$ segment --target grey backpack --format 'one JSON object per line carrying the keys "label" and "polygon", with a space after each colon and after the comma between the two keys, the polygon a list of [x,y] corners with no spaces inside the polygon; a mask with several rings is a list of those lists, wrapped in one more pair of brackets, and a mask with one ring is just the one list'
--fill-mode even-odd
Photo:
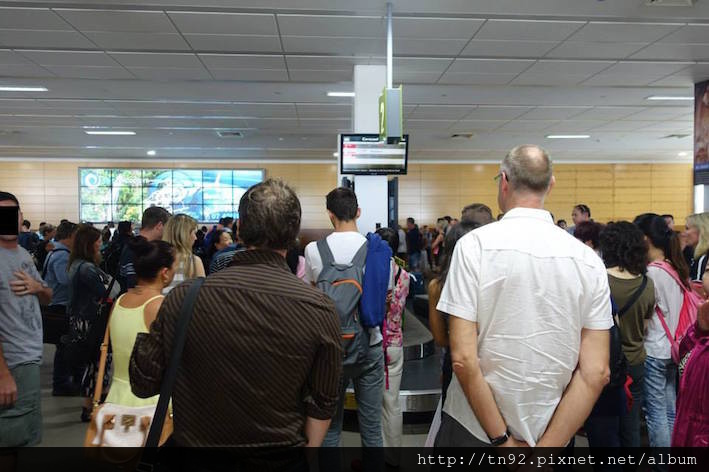
{"label": "grey backpack", "polygon": [[354,365],[364,362],[369,345],[369,334],[360,323],[359,308],[359,303],[362,293],[363,275],[367,252],[367,243],[363,244],[349,264],[337,264],[325,239],[317,241],[317,246],[323,266],[316,284],[318,288],[331,298],[335,305],[340,323],[343,349],[344,353],[343,365]]}

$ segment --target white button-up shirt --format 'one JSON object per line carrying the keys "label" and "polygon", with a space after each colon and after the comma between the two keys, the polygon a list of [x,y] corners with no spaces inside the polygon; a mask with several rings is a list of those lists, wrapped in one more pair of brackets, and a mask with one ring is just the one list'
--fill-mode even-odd
{"label": "white button-up shirt", "polygon": [[[455,249],[449,273],[437,309],[442,312],[477,323],[480,367],[504,419],[512,435],[534,446],[546,429],[578,362],[582,328],[607,331],[613,324],[607,275],[603,262],[594,251],[555,225],[549,212],[537,209],[516,208],[506,213],[501,221],[478,228],[459,240]],[[455,375],[450,385],[443,410],[458,421],[478,439],[489,442],[487,435],[474,414]]]}

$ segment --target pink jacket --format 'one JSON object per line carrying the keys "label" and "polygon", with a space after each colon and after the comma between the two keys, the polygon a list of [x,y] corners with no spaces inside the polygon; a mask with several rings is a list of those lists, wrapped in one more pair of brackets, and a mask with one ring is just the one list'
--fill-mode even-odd
{"label": "pink jacket", "polygon": [[684,369],[680,379],[680,384],[676,407],[676,416],[671,443],[672,447],[709,447],[709,333],[699,331],[696,322],[688,330],[686,335],[680,343],[679,352],[680,358],[684,364]]}

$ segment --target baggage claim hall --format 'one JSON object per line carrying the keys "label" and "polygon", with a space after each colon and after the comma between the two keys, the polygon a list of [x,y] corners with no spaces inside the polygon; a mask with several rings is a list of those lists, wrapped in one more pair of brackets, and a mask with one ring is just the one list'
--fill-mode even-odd
{"label": "baggage claim hall", "polygon": [[[709,0],[356,0],[25,0],[0,2],[0,470],[29,470],[46,446],[103,452],[113,446],[251,446],[263,452],[258,459],[235,452],[240,470],[307,470],[318,447],[321,470],[419,470],[415,452],[462,446],[575,449],[706,447],[709,424],[709,307],[704,284],[709,248],[709,14]],[[207,451],[196,460],[221,462]]]}

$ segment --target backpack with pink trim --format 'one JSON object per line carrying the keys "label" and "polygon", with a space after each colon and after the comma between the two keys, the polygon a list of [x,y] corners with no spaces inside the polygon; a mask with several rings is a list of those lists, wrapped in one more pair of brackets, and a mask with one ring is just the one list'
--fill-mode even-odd
{"label": "backpack with pink trim", "polygon": [[659,306],[654,307],[671,345],[671,352],[672,360],[678,364],[680,360],[679,355],[679,346],[688,329],[696,322],[698,308],[704,301],[696,292],[686,286],[680,279],[678,274],[672,265],[665,261],[650,262],[649,266],[660,268],[669,274],[681,289],[683,296],[683,301],[679,316],[678,323],[674,335],[671,333],[664,315]]}

